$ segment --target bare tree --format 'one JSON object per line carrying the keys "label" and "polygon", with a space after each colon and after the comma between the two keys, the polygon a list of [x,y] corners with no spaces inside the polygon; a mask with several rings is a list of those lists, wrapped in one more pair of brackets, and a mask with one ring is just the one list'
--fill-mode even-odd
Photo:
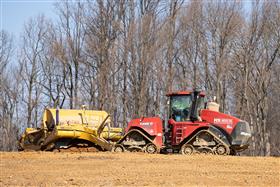
{"label": "bare tree", "polygon": [[39,64],[41,54],[45,46],[43,42],[43,37],[46,35],[47,31],[44,24],[45,20],[44,16],[39,16],[34,19],[30,19],[25,26],[22,38],[22,48],[20,61],[20,65],[22,69],[22,73],[21,75],[25,85],[26,91],[25,89],[22,96],[23,100],[26,105],[26,124],[29,128],[33,124],[36,128],[38,122],[40,119],[39,112],[41,112],[40,106],[41,92],[42,89],[40,85],[40,62]]}
{"label": "bare tree", "polygon": [[17,103],[19,95],[18,90],[18,84],[16,75],[9,71],[9,67],[11,67],[12,55],[13,48],[11,36],[5,31],[1,31],[0,34],[0,125],[0,151],[11,151],[16,149],[16,145],[18,129],[16,126],[16,121],[15,119]]}
{"label": "bare tree", "polygon": [[42,53],[40,56],[41,73],[40,74],[41,79],[40,84],[43,88],[43,93],[46,99],[46,106],[50,107],[57,108],[57,107],[62,108],[66,99],[66,95],[64,89],[65,74],[64,73],[64,65],[60,62],[61,56],[61,43],[59,43],[59,37],[55,31],[55,29],[53,25],[50,21],[46,21],[46,26],[47,34],[42,38],[44,46]]}
{"label": "bare tree", "polygon": [[83,23],[84,5],[86,3],[82,3],[79,1],[75,2],[69,1],[65,1],[57,4],[58,14],[60,19],[58,28],[57,29],[59,32],[60,42],[55,43],[58,48],[61,48],[58,54],[58,58],[64,66],[64,89],[68,97],[69,101],[69,108],[77,108],[80,103],[78,94],[79,92],[79,81],[80,83],[79,77],[80,65],[84,60],[82,56],[82,52],[84,44],[84,21]]}

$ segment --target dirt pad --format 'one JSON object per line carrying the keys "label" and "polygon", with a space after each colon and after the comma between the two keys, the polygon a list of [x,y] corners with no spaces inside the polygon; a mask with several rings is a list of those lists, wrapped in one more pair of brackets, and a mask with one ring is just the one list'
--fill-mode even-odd
{"label": "dirt pad", "polygon": [[16,186],[72,186],[76,185],[81,186],[280,186],[280,158],[264,157],[243,157],[221,156],[208,156],[198,155],[194,156],[172,155],[151,155],[140,153],[113,153],[109,152],[89,153],[64,153],[42,152],[18,152],[11,153],[1,152],[0,173],[0,186],[5,186],[9,185]]}

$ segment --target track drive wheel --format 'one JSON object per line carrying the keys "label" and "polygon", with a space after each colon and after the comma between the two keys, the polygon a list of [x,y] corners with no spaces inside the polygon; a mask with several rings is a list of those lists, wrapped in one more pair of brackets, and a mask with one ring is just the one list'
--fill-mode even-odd
{"label": "track drive wheel", "polygon": [[184,144],[181,148],[180,153],[184,155],[189,155],[193,154],[194,150],[193,146],[189,144]]}
{"label": "track drive wheel", "polygon": [[118,144],[114,146],[113,151],[114,152],[124,152],[124,147],[122,145]]}
{"label": "track drive wheel", "polygon": [[227,155],[227,148],[223,145],[218,145],[215,152],[217,155]]}
{"label": "track drive wheel", "polygon": [[148,143],[150,144],[147,144],[145,148],[145,152],[149,153],[150,154],[155,154],[157,151],[157,147],[152,143]]}

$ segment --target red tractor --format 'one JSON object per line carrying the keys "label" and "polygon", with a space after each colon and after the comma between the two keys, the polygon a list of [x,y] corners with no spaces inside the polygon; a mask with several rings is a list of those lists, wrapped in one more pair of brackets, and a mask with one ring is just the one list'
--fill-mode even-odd
{"label": "red tractor", "polygon": [[145,117],[134,119],[129,122],[124,135],[123,138],[118,141],[113,150],[116,152],[129,151],[141,151],[149,153],[168,152],[177,152],[188,155],[195,153],[205,153],[222,155],[226,155],[230,154],[234,155],[239,152],[248,148],[248,143],[251,136],[250,128],[248,123],[237,118],[223,113],[218,112],[218,104],[213,102],[207,103],[205,101],[205,93],[198,91],[184,91],[167,94],[169,101],[169,118],[166,125],[164,125],[164,121],[158,117]]}

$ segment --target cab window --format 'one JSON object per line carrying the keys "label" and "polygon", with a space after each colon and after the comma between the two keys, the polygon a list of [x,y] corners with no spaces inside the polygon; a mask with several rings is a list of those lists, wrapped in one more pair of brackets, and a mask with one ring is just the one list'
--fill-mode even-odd
{"label": "cab window", "polygon": [[189,116],[191,108],[191,95],[179,95],[177,96],[172,96],[170,102],[170,113],[172,118],[176,121],[187,121],[189,118]]}

